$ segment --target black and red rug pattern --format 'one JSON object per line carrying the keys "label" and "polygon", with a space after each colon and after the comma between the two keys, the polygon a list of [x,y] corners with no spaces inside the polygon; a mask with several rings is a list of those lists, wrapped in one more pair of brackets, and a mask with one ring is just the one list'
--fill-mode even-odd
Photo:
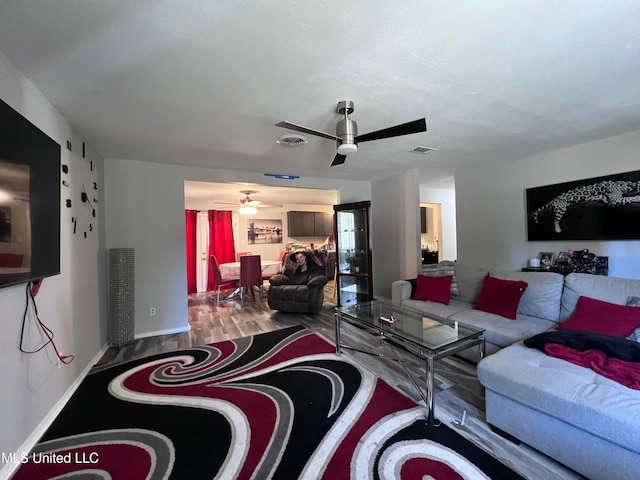
{"label": "black and red rug pattern", "polygon": [[520,476],[448,428],[426,426],[423,409],[374,375],[348,360],[346,356],[337,357],[331,344],[301,326],[264,334],[152,356],[122,364],[93,368],[13,479],[77,478],[146,479],[370,479],[516,479]]}

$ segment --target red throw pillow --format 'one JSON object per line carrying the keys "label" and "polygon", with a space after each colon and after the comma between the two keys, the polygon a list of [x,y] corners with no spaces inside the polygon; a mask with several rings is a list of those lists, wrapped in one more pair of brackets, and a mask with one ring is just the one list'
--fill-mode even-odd
{"label": "red throw pillow", "polygon": [[517,309],[521,298],[528,285],[525,281],[519,281],[500,279],[487,275],[483,281],[483,286],[477,302],[474,309],[503,316],[510,319],[516,319]]}
{"label": "red throw pillow", "polygon": [[434,277],[422,275],[418,275],[416,281],[416,289],[415,294],[410,298],[413,300],[428,300],[448,305],[450,298],[450,287],[453,276],[448,276]]}
{"label": "red throw pillow", "polygon": [[640,327],[640,308],[633,306],[620,305],[602,301],[583,296],[578,299],[575,311],[569,319],[558,326],[556,330],[577,330],[610,335],[623,338],[629,336],[636,328]]}

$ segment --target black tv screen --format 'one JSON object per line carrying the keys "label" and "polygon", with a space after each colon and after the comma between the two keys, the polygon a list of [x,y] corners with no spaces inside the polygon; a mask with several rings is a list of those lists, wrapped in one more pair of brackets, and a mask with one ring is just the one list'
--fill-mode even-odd
{"label": "black tv screen", "polygon": [[60,146],[20,114],[0,99],[0,287],[31,281],[60,273]]}

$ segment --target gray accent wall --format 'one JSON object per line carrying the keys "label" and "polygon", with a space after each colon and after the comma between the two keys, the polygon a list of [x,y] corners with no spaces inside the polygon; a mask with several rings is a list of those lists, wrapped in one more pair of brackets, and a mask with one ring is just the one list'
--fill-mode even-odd
{"label": "gray accent wall", "polygon": [[527,241],[526,232],[525,189],[540,186],[636,170],[640,169],[640,132],[634,132],[540,155],[533,156],[503,164],[484,164],[464,169],[456,175],[457,240],[458,260],[470,264],[491,266],[501,269],[518,269],[525,266],[528,258],[535,257],[541,251],[563,251],[587,248],[597,254],[609,257],[609,275],[635,279],[640,278],[640,241]]}

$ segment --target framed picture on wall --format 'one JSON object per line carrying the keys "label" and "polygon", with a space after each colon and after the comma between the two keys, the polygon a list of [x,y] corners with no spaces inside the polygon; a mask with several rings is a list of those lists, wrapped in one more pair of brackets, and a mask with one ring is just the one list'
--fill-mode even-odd
{"label": "framed picture on wall", "polygon": [[253,219],[247,221],[247,236],[249,244],[262,244],[283,243],[283,238],[282,219]]}
{"label": "framed picture on wall", "polygon": [[527,237],[529,241],[549,240],[613,240],[640,239],[640,171],[635,171],[527,189],[526,194],[527,228]]}

